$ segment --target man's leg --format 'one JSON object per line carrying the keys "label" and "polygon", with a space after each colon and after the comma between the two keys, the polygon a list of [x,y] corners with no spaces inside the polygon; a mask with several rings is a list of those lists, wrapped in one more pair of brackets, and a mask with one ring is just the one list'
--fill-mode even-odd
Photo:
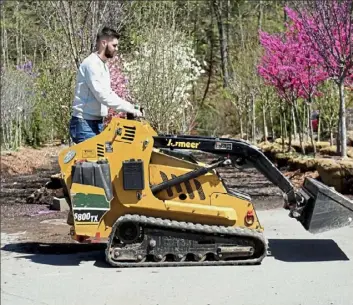
{"label": "man's leg", "polygon": [[98,122],[97,130],[97,134],[101,133],[103,130],[104,126],[104,122],[103,121],[99,121],[101,122]]}
{"label": "man's leg", "polygon": [[[70,138],[71,136],[73,142],[77,144],[82,142],[88,139],[93,137],[101,132],[103,127],[103,123],[100,121],[94,121],[86,120],[74,117],[72,117],[70,121],[70,129],[69,127],[70,134]],[[70,225],[74,225],[74,221],[72,208],[70,205],[70,210],[68,214],[67,220],[67,224]]]}
{"label": "man's leg", "polygon": [[100,134],[102,132],[103,128],[103,120],[94,120],[92,121],[88,121],[88,123],[90,126],[92,130],[95,134],[96,135]]}
{"label": "man's leg", "polygon": [[70,121],[70,137],[72,138],[73,142],[77,144],[95,136],[96,134],[94,127],[90,121],[84,119],[73,117],[72,117]]}

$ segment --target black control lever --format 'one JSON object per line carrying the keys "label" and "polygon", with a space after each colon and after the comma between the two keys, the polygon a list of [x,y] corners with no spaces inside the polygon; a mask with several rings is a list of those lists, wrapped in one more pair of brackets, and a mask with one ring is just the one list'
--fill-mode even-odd
{"label": "black control lever", "polygon": [[129,120],[134,120],[134,115],[133,114],[128,112],[126,116],[126,119]]}
{"label": "black control lever", "polygon": [[[126,116],[126,119],[129,120],[134,120],[135,118],[134,114],[128,112]],[[142,107],[140,107],[140,113],[141,111],[143,118],[144,116],[144,108]]]}

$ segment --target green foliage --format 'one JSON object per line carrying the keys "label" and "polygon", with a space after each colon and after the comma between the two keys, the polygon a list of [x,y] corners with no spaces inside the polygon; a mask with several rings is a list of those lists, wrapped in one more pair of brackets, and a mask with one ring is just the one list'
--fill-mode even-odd
{"label": "green foliage", "polygon": [[[42,67],[40,75],[37,82],[36,89],[36,104],[38,115],[41,118],[35,121],[38,123],[33,125],[34,131],[40,130],[39,135],[40,142],[51,141],[55,139],[59,139],[62,141],[68,141],[69,134],[68,129],[71,107],[74,92],[75,78],[76,71],[73,69],[67,69],[63,70],[56,66],[53,62]],[[35,125],[40,124],[40,126]]]}
{"label": "green foliage", "polygon": [[37,106],[36,106],[32,114],[31,120],[30,121],[27,127],[24,131],[24,135],[25,143],[30,146],[37,148],[41,146],[46,139],[45,132],[45,123],[43,122],[43,118],[41,113]]}
{"label": "green foliage", "polygon": [[323,92],[322,96],[318,97],[316,100],[317,108],[319,109],[320,113],[321,124],[326,131],[323,136],[329,137],[331,132],[336,128],[338,123],[337,118],[339,111],[339,104],[338,102],[339,98],[337,90],[334,84],[330,81],[326,81],[321,87],[321,91]]}
{"label": "green foliage", "polygon": [[23,71],[14,69],[2,69],[1,74],[1,148],[8,150],[16,150],[22,145],[23,135],[29,121],[28,118],[31,117],[35,96],[35,92],[33,91],[34,77]]}
{"label": "green foliage", "polygon": [[[281,136],[280,121],[288,130],[288,123],[291,118],[288,110],[271,89],[263,84],[256,73],[256,66],[261,54],[258,36],[259,29],[272,33],[282,31],[285,20],[282,1],[248,1],[244,0],[230,1],[216,0],[219,10],[217,16],[212,1],[87,1],[6,1],[1,3],[2,67],[1,87],[8,89],[2,92],[2,120],[11,124],[1,126],[1,141],[3,147],[14,149],[23,144],[38,146],[53,140],[68,141],[68,125],[73,97],[77,64],[92,51],[96,33],[104,24],[123,31],[119,47],[121,55],[128,62],[134,62],[134,71],[141,71],[140,75],[131,72],[132,83],[136,99],[151,104],[150,114],[160,112],[159,116],[153,116],[154,123],[163,121],[164,129],[174,129],[206,135],[242,134],[250,136],[254,130],[259,138],[266,126],[269,135],[274,131],[277,136]],[[162,40],[171,49],[187,41],[195,58],[206,72],[188,86],[184,86],[182,74],[172,59],[161,59],[158,52],[147,61],[142,55],[141,47],[147,42],[151,45],[154,38],[154,46],[163,49]],[[168,93],[179,87],[188,88],[181,93],[188,97],[187,101],[189,117],[177,126],[167,125],[170,117],[160,115],[170,109],[168,100],[179,101]],[[336,128],[337,98],[327,86],[322,97],[316,99],[315,105],[322,113],[322,126],[325,130]],[[227,46],[227,61],[230,78],[228,87],[223,89],[222,60],[221,53],[220,24],[222,25]],[[21,65],[29,60],[33,62],[34,72],[38,74],[35,79],[15,69],[16,65]],[[177,31],[182,39],[166,39],[171,31]],[[27,105],[26,111],[16,111],[16,95],[21,105]],[[353,103],[353,93],[347,96],[347,106]],[[176,101],[172,112],[182,114]],[[158,32],[166,34],[161,38],[151,37]],[[300,104],[300,115],[304,117],[304,106]],[[161,74],[159,68],[169,69]],[[12,105],[11,112],[4,105]],[[31,88],[31,96],[26,88]],[[185,125],[193,127],[191,131]]]}

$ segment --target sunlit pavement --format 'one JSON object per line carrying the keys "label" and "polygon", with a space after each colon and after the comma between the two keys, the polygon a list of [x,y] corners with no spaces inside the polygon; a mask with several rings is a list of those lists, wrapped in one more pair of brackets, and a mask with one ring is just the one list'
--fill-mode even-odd
{"label": "sunlit pavement", "polygon": [[140,305],[154,304],[165,305],[169,304],[212,305],[230,304],[263,305],[310,305],[345,305],[352,304],[353,294],[352,286],[353,280],[353,226],[347,227],[316,235],[306,232],[299,223],[287,216],[288,211],[280,210],[259,211],[258,215],[265,228],[271,249],[271,253],[260,266],[204,267],[150,268],[118,269],[110,268],[105,264],[103,247],[97,251],[72,254],[27,254],[14,246],[17,236],[2,234],[1,269],[1,305],[54,304],[81,304],[94,305],[103,304]]}

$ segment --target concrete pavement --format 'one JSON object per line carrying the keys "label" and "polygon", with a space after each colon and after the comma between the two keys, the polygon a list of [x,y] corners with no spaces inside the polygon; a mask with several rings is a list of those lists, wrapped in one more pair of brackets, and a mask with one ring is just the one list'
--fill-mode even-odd
{"label": "concrete pavement", "polygon": [[5,234],[1,235],[2,250],[1,255],[1,305],[53,304],[64,305],[84,304],[89,305],[117,304],[122,305],[228,305],[346,305],[353,304],[353,226],[343,228],[315,235],[306,232],[299,223],[287,216],[288,212],[282,209],[257,212],[270,244],[272,255],[265,258],[261,266],[155,268],[115,269],[105,267],[103,248],[96,248],[97,251],[66,254],[27,254],[13,246],[17,237]]}

